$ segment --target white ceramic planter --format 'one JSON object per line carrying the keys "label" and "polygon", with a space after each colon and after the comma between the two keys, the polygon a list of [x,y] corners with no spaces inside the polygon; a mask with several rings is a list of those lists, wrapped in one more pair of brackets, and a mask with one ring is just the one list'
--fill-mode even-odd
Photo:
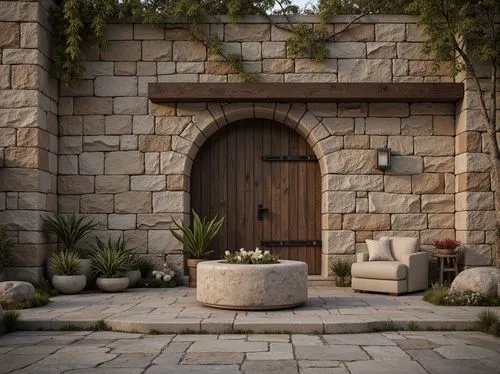
{"label": "white ceramic planter", "polygon": [[131,270],[126,273],[126,277],[127,276],[129,280],[129,284],[128,287],[133,287],[139,282],[141,278],[141,274],[140,270]]}
{"label": "white ceramic planter", "polygon": [[305,262],[283,260],[276,264],[250,265],[227,264],[220,261],[205,261],[197,265],[197,301],[206,305],[221,308],[247,310],[259,310],[289,308],[302,304],[307,300],[308,292],[308,270]]}
{"label": "white ceramic planter", "polygon": [[52,279],[52,284],[60,293],[67,294],[76,294],[80,292],[85,288],[87,279],[85,275],[81,274],[77,275],[72,275],[68,276],[62,275],[54,275]]}
{"label": "white ceramic planter", "polygon": [[124,290],[128,287],[129,283],[129,278],[127,277],[124,277],[120,278],[97,278],[96,283],[99,289],[103,291],[104,292],[120,292]]}

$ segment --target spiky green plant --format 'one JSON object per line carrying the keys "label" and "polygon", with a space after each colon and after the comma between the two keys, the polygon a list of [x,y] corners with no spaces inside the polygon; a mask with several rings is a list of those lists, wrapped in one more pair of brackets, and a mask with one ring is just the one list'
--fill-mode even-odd
{"label": "spiky green plant", "polygon": [[217,216],[207,222],[205,217],[202,221],[194,210],[192,211],[193,217],[193,223],[192,228],[183,221],[179,223],[172,218],[175,226],[181,233],[174,229],[170,230],[174,237],[184,244],[187,253],[189,253],[190,257],[194,259],[202,259],[207,258],[208,255],[214,251],[208,250],[208,246],[218,233],[224,222],[224,217],[219,219]]}
{"label": "spiky green plant", "polygon": [[152,271],[154,270],[155,266],[151,259],[143,257],[139,257],[136,262],[136,267],[140,270],[142,278],[146,278],[151,275]]}
{"label": "spiky green plant", "polygon": [[12,257],[12,249],[13,243],[7,236],[5,228],[3,225],[0,225],[0,269],[1,271],[4,267],[9,265]]}
{"label": "spiky green plant", "polygon": [[44,223],[44,227],[47,232],[55,234],[59,242],[63,243],[64,249],[71,250],[78,250],[77,245],[96,225],[94,220],[82,215],[77,216],[76,214],[64,215],[54,213],[53,217],[42,217]]}
{"label": "spiky green plant", "polygon": [[4,332],[7,333],[15,332],[17,330],[19,322],[21,315],[19,311],[13,310],[8,310],[4,312],[4,314],[2,320],[0,321]]}
{"label": "spiky green plant", "polygon": [[126,241],[121,237],[117,239],[111,239],[111,236],[106,243],[97,238],[97,247],[90,253],[89,257],[91,261],[94,276],[105,278],[116,278],[124,276],[126,272],[132,269],[133,252],[126,245]]}
{"label": "spiky green plant", "polygon": [[497,336],[500,334],[500,318],[498,314],[494,311],[490,310],[486,310],[479,313],[478,316],[477,325],[480,331],[491,334]]}
{"label": "spiky green plant", "polygon": [[80,257],[78,253],[74,251],[68,250],[64,250],[60,252],[52,252],[49,258],[49,263],[51,267],[57,275],[75,275],[79,271],[80,267]]}
{"label": "spiky green plant", "polygon": [[338,258],[332,262],[331,267],[332,270],[337,276],[342,277],[346,277],[351,276],[351,269],[352,263],[349,259]]}

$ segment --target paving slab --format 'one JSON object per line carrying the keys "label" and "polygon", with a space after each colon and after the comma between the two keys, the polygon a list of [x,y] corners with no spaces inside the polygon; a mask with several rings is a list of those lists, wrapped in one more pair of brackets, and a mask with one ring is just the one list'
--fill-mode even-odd
{"label": "paving slab", "polygon": [[119,354],[116,358],[101,365],[100,367],[107,368],[141,368],[143,369],[149,366],[153,360],[157,355],[149,353],[122,353],[124,354]]}
{"label": "paving slab", "polygon": [[412,358],[408,354],[404,352],[401,348],[392,346],[362,346],[362,349],[368,353],[374,360],[409,360]]}
{"label": "paving slab", "polygon": [[241,371],[246,374],[280,373],[292,374],[296,374],[299,372],[297,362],[294,360],[278,360],[266,361],[260,360],[256,361],[252,360],[246,360],[241,367]]}
{"label": "paving slab", "polygon": [[495,371],[489,366],[482,362],[478,360],[467,360],[465,359],[455,360],[437,359],[429,358],[420,360],[419,362],[429,373],[434,374],[486,374],[495,373]]}
{"label": "paving slab", "polygon": [[370,361],[359,361],[355,362],[347,363],[346,364],[351,374],[381,374],[394,373],[417,374],[428,374],[417,362],[413,361],[399,361],[395,360],[391,361],[382,361],[372,360]]}
{"label": "paving slab", "polygon": [[198,352],[194,353],[187,353],[183,359],[182,358],[181,364],[186,365],[211,365],[216,364],[220,365],[231,364],[242,364],[244,357],[244,353],[218,352]]}
{"label": "paving slab", "polygon": [[359,346],[345,345],[328,345],[326,346],[300,346],[296,347],[295,352],[297,359],[302,360],[308,359],[311,360],[343,360],[347,361],[364,360],[369,360],[370,358]]}

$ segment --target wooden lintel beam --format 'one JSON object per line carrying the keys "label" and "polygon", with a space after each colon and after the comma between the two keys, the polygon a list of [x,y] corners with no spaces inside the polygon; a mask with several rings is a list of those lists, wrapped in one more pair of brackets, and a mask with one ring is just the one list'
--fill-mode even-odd
{"label": "wooden lintel beam", "polygon": [[149,83],[148,90],[148,96],[151,101],[156,103],[199,102],[455,102],[463,98],[464,91],[463,84],[451,83]]}

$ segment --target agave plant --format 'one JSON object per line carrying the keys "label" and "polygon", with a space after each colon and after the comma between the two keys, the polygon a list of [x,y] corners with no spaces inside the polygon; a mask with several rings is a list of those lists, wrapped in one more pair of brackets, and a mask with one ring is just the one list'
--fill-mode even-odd
{"label": "agave plant", "polygon": [[208,250],[208,246],[218,233],[224,221],[224,217],[219,220],[217,216],[207,222],[205,218],[201,220],[197,213],[193,209],[193,224],[191,229],[183,220],[180,224],[172,218],[174,224],[180,232],[180,233],[174,229],[169,230],[186,248],[186,252],[189,253],[190,257],[194,259],[204,259],[214,251]]}
{"label": "agave plant", "polygon": [[127,271],[131,270],[133,262],[134,256],[131,249],[127,248],[126,241],[121,237],[115,240],[108,238],[108,242],[104,242],[97,238],[97,247],[90,253],[89,257],[91,261],[94,276],[104,278],[116,278],[123,277]]}
{"label": "agave plant", "polygon": [[52,252],[49,258],[49,262],[51,267],[57,275],[64,275],[68,276],[77,274],[80,268],[80,258],[77,252],[69,250],[64,250],[59,252]]}
{"label": "agave plant", "polygon": [[56,213],[54,213],[53,217],[42,218],[47,232],[55,234],[59,242],[63,243],[64,249],[73,250],[77,250],[77,246],[81,239],[87,235],[96,225],[93,219],[90,219],[84,216],[78,216],[74,213],[70,215],[63,215]]}

